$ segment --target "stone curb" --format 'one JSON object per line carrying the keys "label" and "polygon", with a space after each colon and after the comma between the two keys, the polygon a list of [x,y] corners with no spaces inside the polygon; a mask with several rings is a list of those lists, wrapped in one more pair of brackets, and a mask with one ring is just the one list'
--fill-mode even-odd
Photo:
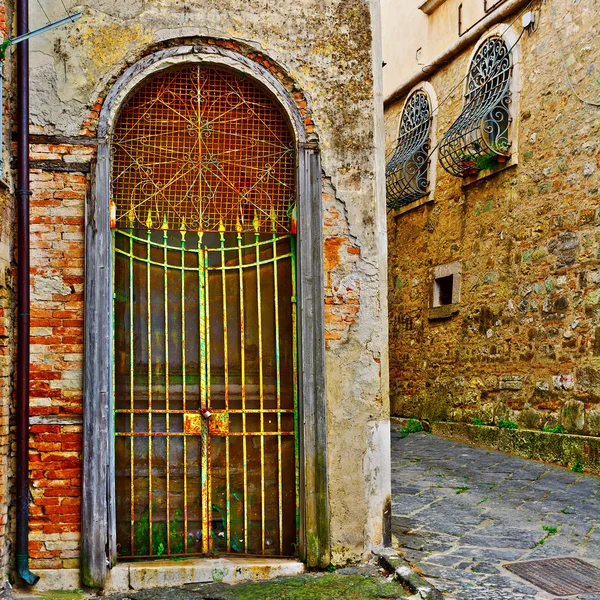
{"label": "stone curb", "polygon": [[[549,463],[568,468],[580,461],[586,473],[600,475],[600,436],[591,436],[568,433],[559,434],[527,429],[502,429],[492,426],[463,423],[420,420],[423,430],[448,439],[489,449],[508,453],[525,458]],[[407,426],[410,419],[392,416],[390,420],[392,425],[401,428]]]}
{"label": "stone curb", "polygon": [[424,579],[410,568],[404,560],[392,548],[378,548],[374,552],[378,560],[379,564],[387,570],[394,574],[395,579],[406,585],[413,594],[417,594],[422,600],[443,600],[442,594]]}
{"label": "stone curb", "polygon": [[487,426],[479,426],[463,423],[436,422],[431,423],[431,432],[450,439],[513,454],[525,458],[551,463],[569,468],[579,461],[587,473],[600,475],[600,437],[571,434],[559,434],[535,430],[521,429],[513,430]]}

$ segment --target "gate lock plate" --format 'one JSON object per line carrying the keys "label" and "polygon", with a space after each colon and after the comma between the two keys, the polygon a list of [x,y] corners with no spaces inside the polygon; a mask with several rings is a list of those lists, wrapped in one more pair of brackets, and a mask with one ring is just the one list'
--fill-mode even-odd
{"label": "gate lock plate", "polygon": [[[229,433],[229,414],[226,412],[218,412],[212,411],[210,417],[207,419],[209,434],[213,436],[227,436]],[[206,421],[200,412],[195,413],[185,413],[184,418],[184,433],[187,435],[202,435],[203,426]]]}

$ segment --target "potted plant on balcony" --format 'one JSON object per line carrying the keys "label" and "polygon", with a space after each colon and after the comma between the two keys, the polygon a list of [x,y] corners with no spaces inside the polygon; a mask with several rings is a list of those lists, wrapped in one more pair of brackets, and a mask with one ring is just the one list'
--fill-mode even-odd
{"label": "potted plant on balcony", "polygon": [[488,170],[492,169],[497,165],[498,161],[498,155],[494,153],[490,152],[476,157],[475,161],[477,166],[478,171]]}
{"label": "potted plant on balcony", "polygon": [[508,141],[505,139],[501,139],[490,143],[489,146],[495,156],[497,163],[505,163],[508,161],[509,157],[508,151],[509,147]]}
{"label": "potted plant on balcony", "polygon": [[460,166],[462,175],[465,176],[477,174],[479,170],[475,157],[470,154],[462,154],[460,161]]}

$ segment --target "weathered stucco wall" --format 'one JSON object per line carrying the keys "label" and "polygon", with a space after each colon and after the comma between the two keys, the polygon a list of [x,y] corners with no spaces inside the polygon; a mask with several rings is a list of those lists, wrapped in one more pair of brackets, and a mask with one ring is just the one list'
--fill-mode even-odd
{"label": "weathered stucco wall", "polygon": [[[418,8],[425,4],[423,0],[382,0],[382,33],[384,69],[383,88],[384,98],[389,98],[402,83],[430,63],[466,33],[493,11],[484,11],[484,1],[445,0],[438,3],[436,8],[429,15]],[[489,0],[488,6],[501,6],[506,0],[495,2]],[[459,35],[459,6],[461,26]]]}
{"label": "weathered stucco wall", "polygon": [[[13,466],[11,459],[11,417],[12,409],[14,338],[15,334],[14,319],[15,299],[13,273],[14,226],[15,210],[14,199],[10,191],[11,172],[5,162],[4,169],[5,173],[0,182],[0,594],[9,565],[11,538],[11,521],[9,517],[11,508],[11,498],[10,491]],[[13,63],[10,59],[5,61],[3,76],[4,106],[2,106],[2,124],[5,132],[10,130],[13,104],[12,99]],[[8,35],[12,15],[11,6],[0,1],[0,35],[4,40]],[[5,161],[9,161],[9,146],[5,139],[1,151]]]}
{"label": "weathered stucco wall", "polygon": [[[83,214],[95,152],[94,138],[102,100],[124,69],[152,50],[197,40],[223,45],[266,63],[277,76],[292,83],[307,103],[302,107],[308,132],[317,134],[322,154],[325,282],[328,455],[333,563],[360,558],[382,540],[382,516],[389,500],[389,414],[387,376],[387,321],[385,267],[385,221],[381,173],[383,150],[382,112],[374,97],[381,101],[379,36],[372,38],[379,25],[378,2],[362,0],[278,2],[222,0],[217,3],[103,0],[76,4],[85,15],[74,24],[32,41],[32,103],[31,107],[33,176],[34,249],[33,311],[35,320],[33,370],[40,375],[32,402],[33,427],[31,440],[33,489],[31,568],[78,567],[81,452],[83,285]],[[45,20],[33,5],[32,27]],[[50,18],[63,16],[55,5]]]}
{"label": "weathered stucco wall", "polygon": [[[389,214],[389,258],[391,387],[392,411],[394,415],[471,423],[475,417],[488,424],[508,419],[535,430],[560,423],[569,431],[600,436],[600,296],[598,292],[600,257],[599,214],[600,158],[600,109],[577,100],[567,83],[550,17],[553,11],[573,86],[584,97],[599,103],[600,17],[594,1],[569,2],[542,4],[536,31],[524,34],[517,46],[521,59],[512,101],[518,104],[513,125],[514,155],[506,168],[469,183],[448,174],[438,165],[433,201],[399,215]],[[462,82],[473,48],[468,48],[430,79],[439,100],[451,95],[438,109],[438,141],[458,116],[462,106]],[[457,261],[462,263],[461,295],[457,313],[446,319],[430,319],[433,267]],[[395,141],[403,99],[389,107],[386,113],[387,150],[391,150]]]}
{"label": "weathered stucco wall", "polygon": [[14,296],[12,272],[13,231],[13,199],[3,187],[0,191],[0,589],[5,576],[8,562],[10,542],[10,532],[9,513],[11,502],[10,493],[11,453],[10,420],[12,402],[14,342]]}

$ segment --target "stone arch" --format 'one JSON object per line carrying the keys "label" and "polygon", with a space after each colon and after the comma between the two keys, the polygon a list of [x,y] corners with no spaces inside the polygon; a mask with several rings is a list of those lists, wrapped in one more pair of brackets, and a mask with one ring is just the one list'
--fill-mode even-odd
{"label": "stone arch", "polygon": [[110,224],[110,140],[114,123],[120,108],[127,97],[146,77],[163,69],[186,63],[206,63],[234,69],[251,77],[274,96],[284,110],[294,134],[297,153],[296,181],[298,220],[298,324],[300,446],[300,557],[310,566],[328,566],[330,553],[329,508],[327,492],[326,432],[325,421],[325,389],[321,171],[319,150],[294,99],[279,79],[267,66],[229,48],[210,44],[196,44],[168,48],[147,55],[126,69],[109,91],[100,112],[98,127],[98,151],[92,190],[86,204],[85,231],[85,327],[83,432],[84,446],[81,557],[82,584],[92,587],[103,587],[107,576],[107,567],[114,563],[116,555],[114,528],[114,492],[111,485],[113,463],[111,437],[112,370],[112,332],[111,325],[112,295],[112,250]]}

